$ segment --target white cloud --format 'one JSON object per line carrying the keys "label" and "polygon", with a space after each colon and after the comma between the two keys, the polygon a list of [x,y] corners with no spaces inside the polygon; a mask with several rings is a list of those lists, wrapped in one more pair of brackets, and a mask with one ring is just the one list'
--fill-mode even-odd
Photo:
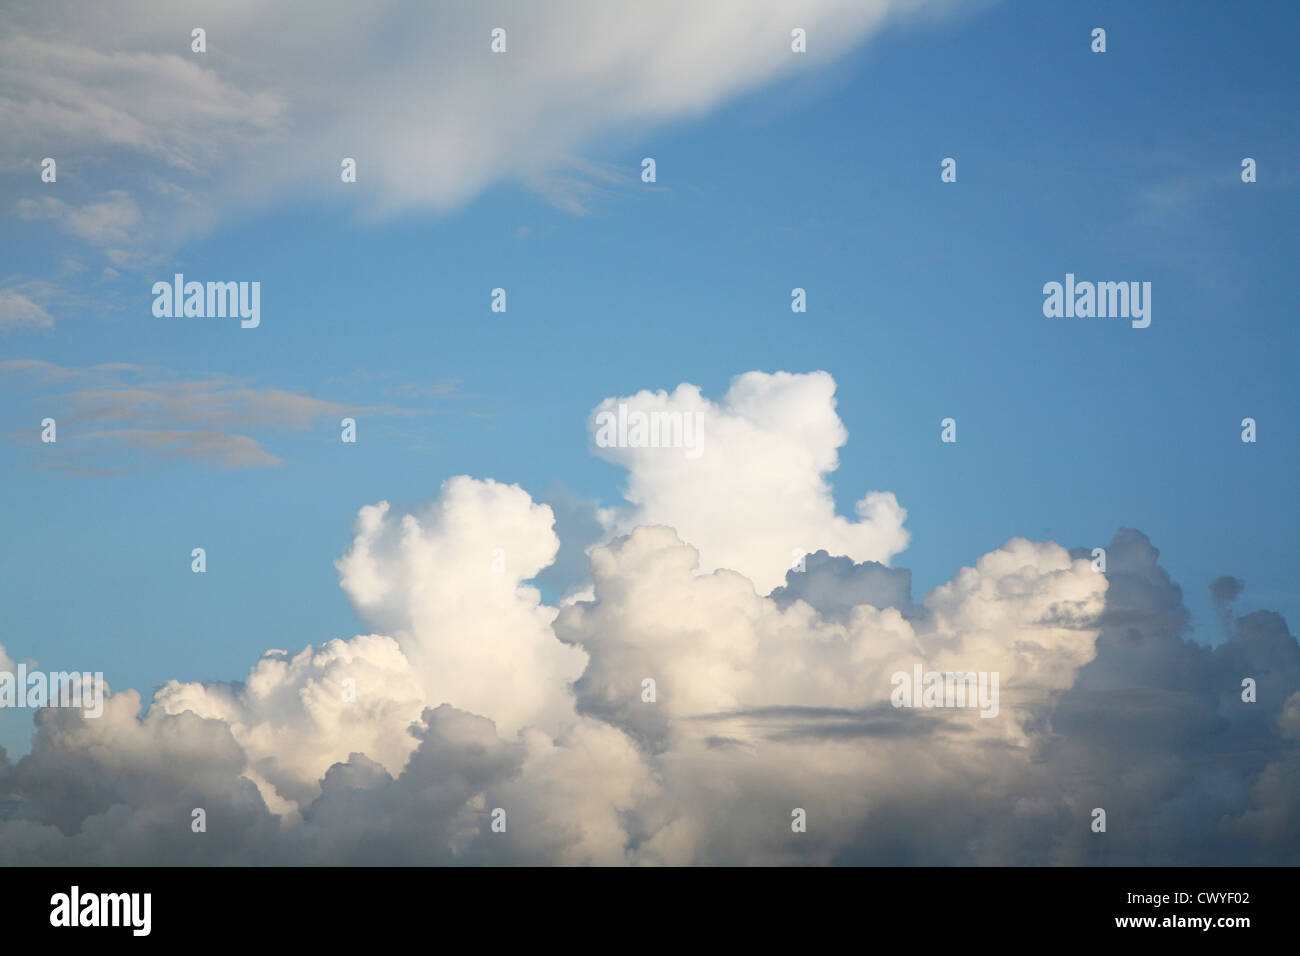
{"label": "white cloud", "polygon": [[[218,160],[231,141],[246,142],[251,131],[269,131],[280,117],[282,105],[273,93],[241,90],[235,69],[223,70],[189,52],[190,21],[196,17],[212,22],[215,5],[179,10],[170,4],[136,3],[113,12],[88,10],[73,19],[55,5],[22,13],[7,10],[0,71],[0,124],[7,132],[12,149],[58,146],[79,154],[89,150],[122,149],[158,158],[170,165],[197,171]],[[246,8],[244,30],[256,29]]]}
{"label": "white cloud", "polygon": [[270,787],[263,787],[264,797],[305,806],[319,795],[319,782],[331,765],[346,761],[352,752],[364,753],[395,775],[399,773],[417,742],[407,731],[423,710],[424,698],[420,683],[394,639],[371,634],[332,642],[291,655],[281,650],[268,651],[240,685],[167,682],[155,694],[154,707],[172,715],[191,711],[200,717],[223,720],[246,753],[250,765]]}
{"label": "white cloud", "polygon": [[[588,651],[590,662],[576,689],[579,709],[625,728],[658,748],[673,746],[676,734],[719,735],[753,741],[747,720],[770,708],[830,708],[861,712],[889,701],[895,672],[911,674],[915,663],[927,670],[999,673],[1001,713],[993,718],[975,716],[977,711],[924,712],[942,717],[969,716],[967,732],[998,735],[1017,745],[1026,743],[1052,693],[1069,688],[1079,668],[1092,660],[1107,580],[1057,545],[1013,540],[926,597],[924,617],[908,622],[896,608],[856,607],[848,620],[827,616],[801,600],[782,608],[774,599],[757,596],[749,579],[726,570],[696,575],[697,554],[668,527],[644,527],[591,553],[594,600],[564,607],[555,625],[556,635]],[[660,699],[647,707],[638,693],[643,677],[654,678]]]}
{"label": "white cloud", "polygon": [[696,386],[684,384],[671,393],[643,391],[632,396],[606,399],[592,413],[589,424],[595,441],[598,416],[625,404],[630,412],[699,415],[703,430],[697,457],[680,448],[630,447],[595,447],[597,454],[629,470],[625,495],[633,507],[613,515],[612,522],[620,532],[642,524],[669,524],[700,551],[703,569],[728,568],[742,572],[764,594],[783,582],[795,551],[828,550],[834,554],[886,563],[907,546],[906,513],[891,492],[869,492],[856,503],[856,522],[837,515],[827,475],[838,467],[838,450],[848,435],[835,410],[833,377],[823,371],[804,374],[750,372],[737,377],[720,403],[707,400]]}
{"label": "white cloud", "polygon": [[[368,209],[389,212],[412,206],[445,211],[502,179],[537,183],[551,201],[576,211],[584,208],[583,195],[606,180],[578,157],[602,137],[644,138],[656,124],[696,116],[779,77],[827,65],[880,30],[890,16],[922,10],[947,10],[952,4],[903,0],[717,0],[703,6],[690,0],[663,0],[630,16],[622,7],[597,0],[455,4],[315,4],[309,12],[230,0],[185,4],[136,0],[110,8],[90,6],[71,16],[58,4],[0,11],[0,169],[32,177],[30,164],[49,154],[60,161],[60,179],[91,185],[102,178],[84,161],[114,156],[114,185],[149,203],[141,230],[156,243],[180,240],[289,195],[352,198],[339,187],[339,160],[355,157]],[[84,209],[73,229],[88,236],[109,228]],[[507,29],[508,53],[495,55],[489,49],[490,31],[499,26]],[[798,25],[809,33],[807,54],[790,52],[790,30]],[[198,23],[207,31],[208,53],[190,52],[190,30]]]}
{"label": "white cloud", "polygon": [[343,588],[367,625],[396,638],[422,682],[430,705],[446,703],[489,717],[508,735],[528,723],[554,730],[572,711],[566,688],[583,670],[583,653],[557,642],[550,628],[556,610],[542,604],[538,589],[522,584],[552,562],[559,548],[550,507],[536,504],[520,487],[461,477],[446,480],[437,499],[418,511],[397,515],[386,501],[360,510],[353,544],[337,563]]}

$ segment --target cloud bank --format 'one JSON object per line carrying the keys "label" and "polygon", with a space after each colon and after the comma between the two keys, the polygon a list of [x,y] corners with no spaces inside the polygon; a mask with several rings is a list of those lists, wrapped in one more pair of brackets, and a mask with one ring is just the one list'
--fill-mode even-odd
{"label": "cloud bank", "polygon": [[[370,633],[294,651],[269,650],[239,684],[167,682],[145,703],[132,689],[112,694],[97,721],[70,709],[38,710],[31,754],[0,762],[0,862],[63,864],[434,864],[1297,864],[1300,851],[1300,647],[1277,614],[1225,615],[1228,639],[1213,648],[1191,642],[1181,593],[1140,531],[1121,529],[1108,546],[1106,573],[1094,571],[1089,551],[1014,538],[915,601],[908,572],[871,558],[900,548],[901,520],[848,522],[829,511],[827,477],[844,437],[829,376],[749,373],[715,404],[687,384],[646,400],[699,405],[719,419],[716,441],[696,460],[737,455],[750,470],[776,476],[802,526],[783,515],[766,481],[740,485],[682,466],[680,448],[638,449],[627,456],[629,499],[608,540],[589,550],[590,588],[580,599],[550,608],[529,582],[559,551],[552,512],[518,487],[462,476],[447,480],[433,501],[402,514],[385,502],[360,509],[352,543],[337,562],[341,585]],[[999,673],[1000,707],[992,718],[970,708],[895,708],[893,673],[924,670]],[[776,574],[790,532],[811,552],[802,569]],[[752,550],[729,550],[728,533],[750,511]],[[192,831],[193,809],[206,810],[207,832]],[[1107,811],[1106,833],[1090,828],[1096,807]],[[1215,582],[1224,603],[1245,585]],[[807,831],[791,828],[801,809]]]}

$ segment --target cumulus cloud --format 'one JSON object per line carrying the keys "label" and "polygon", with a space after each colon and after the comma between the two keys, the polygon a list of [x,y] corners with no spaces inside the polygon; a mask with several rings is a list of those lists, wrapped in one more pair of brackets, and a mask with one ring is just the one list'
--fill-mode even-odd
{"label": "cumulus cloud", "polygon": [[[1069,687],[1079,667],[1091,660],[1106,581],[1059,546],[1014,540],[927,597],[923,611],[909,622],[897,608],[858,604],[848,616],[824,613],[801,599],[786,606],[757,594],[747,577],[725,570],[697,576],[698,554],[669,528],[650,526],[591,553],[595,600],[565,606],[555,625],[558,638],[586,649],[592,659],[575,688],[579,709],[619,726],[657,750],[672,748],[675,735],[686,733],[743,742],[768,733],[763,720],[773,716],[797,717],[828,709],[840,733],[857,717],[878,722],[880,705],[890,700],[894,673],[912,675],[915,664],[927,671],[999,673],[1002,707],[1014,711],[1000,719],[974,718],[962,732],[999,735],[1023,744],[1030,729],[1038,729],[1055,693]],[[657,705],[646,707],[639,694],[638,674],[656,680]],[[805,729],[809,738],[819,735],[815,723]],[[970,716],[973,710],[944,716]]]}
{"label": "cumulus cloud", "polygon": [[[550,608],[531,583],[559,551],[552,512],[519,487],[461,476],[446,481],[433,501],[406,511],[382,502],[360,510],[351,544],[337,562],[340,582],[370,633],[293,652],[269,650],[240,683],[164,683],[146,711],[134,690],[111,695],[98,721],[71,710],[38,710],[31,753],[15,763],[0,759],[0,863],[597,864],[1297,864],[1300,851],[1300,645],[1276,613],[1234,615],[1227,640],[1213,647],[1191,641],[1183,597],[1144,534],[1122,528],[1107,547],[1107,572],[1094,572],[1089,551],[1013,537],[916,601],[907,570],[821,549],[772,589],[718,559],[719,531],[699,516],[747,501],[759,526],[771,519],[763,486],[754,495],[629,457],[629,469],[653,476],[662,503],[685,500],[680,483],[704,501],[676,523],[639,524],[589,550],[590,589]],[[830,383],[815,376],[741,376],[758,402],[728,399],[707,409],[735,419],[720,446],[744,455],[743,435],[778,461],[806,450],[788,485],[792,497],[817,491],[843,441]],[[893,707],[894,675],[931,671],[998,673],[998,709]],[[820,503],[804,508],[815,534],[837,527]],[[698,390],[684,386],[656,401],[701,404]],[[190,831],[192,808],[206,808],[208,833]],[[1107,810],[1107,833],[1090,830],[1094,807]],[[772,387],[800,402],[763,404]],[[807,832],[791,830],[795,812],[806,813]]]}
{"label": "cumulus cloud", "polygon": [[[0,860],[9,865],[58,864],[101,864],[144,865],[165,860],[176,864],[264,857],[259,841],[275,839],[280,822],[267,811],[255,784],[244,774],[248,760],[225,722],[200,718],[192,713],[171,715],[153,711],[141,719],[139,694],[130,690],[107,697],[101,718],[88,719],[77,710],[39,709],[31,752],[15,766],[0,761],[0,790],[18,795],[22,803],[15,817],[4,822],[5,839],[0,842]],[[214,820],[226,820],[222,839],[205,846],[185,840],[192,807],[206,808]]]}
{"label": "cumulus cloud", "polygon": [[333,764],[345,762],[353,752],[363,753],[389,774],[399,774],[417,741],[407,732],[423,710],[424,695],[419,681],[395,639],[369,634],[344,641],[339,639],[292,654],[279,650],[268,651],[240,685],[167,682],[155,694],[153,708],[169,714],[192,713],[200,717],[224,722],[246,755],[267,805],[292,812],[311,803],[320,792],[320,781]]}
{"label": "cumulus cloud", "polygon": [[337,564],[343,589],[364,621],[396,639],[422,681],[428,698],[435,703],[448,702],[494,719],[508,734],[529,723],[552,728],[571,708],[566,699],[567,684],[582,674],[583,654],[556,641],[550,626],[556,610],[542,604],[539,590],[524,583],[553,561],[559,548],[550,507],[534,503],[522,488],[462,476],[446,481],[437,500],[414,513],[395,514],[387,502],[361,509],[352,546]]}
{"label": "cumulus cloud", "polygon": [[[838,467],[838,449],[847,441],[847,431],[834,410],[835,380],[824,371],[805,374],[750,372],[735,378],[724,398],[715,403],[702,396],[698,387],[682,384],[673,393],[644,391],[631,396],[604,400],[592,413],[590,424],[597,454],[629,470],[625,496],[632,506],[610,515],[610,523],[620,532],[645,524],[669,524],[699,550],[704,571],[724,567],[741,572],[764,594],[779,584],[798,554],[823,549],[855,559],[885,563],[907,546],[906,513],[891,492],[870,491],[856,502],[857,521],[837,515],[827,475]],[[600,416],[618,416],[620,406],[626,406],[626,415],[664,416],[659,421],[698,422],[699,434],[684,435],[679,447],[653,447],[626,428],[627,435],[612,436],[624,444],[601,444]]]}
{"label": "cumulus cloud", "polygon": [[856,606],[869,605],[878,609],[895,608],[906,618],[916,617],[920,610],[912,601],[911,571],[905,568],[891,568],[873,560],[855,564],[851,558],[831,555],[823,549],[803,556],[799,573],[787,576],[788,584],[774,589],[770,595],[783,608],[797,600],[802,600],[829,616],[848,618]]}

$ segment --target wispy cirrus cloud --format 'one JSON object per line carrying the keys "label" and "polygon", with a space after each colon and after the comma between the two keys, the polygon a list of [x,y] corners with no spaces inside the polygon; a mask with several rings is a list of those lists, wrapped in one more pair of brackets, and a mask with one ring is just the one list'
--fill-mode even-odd
{"label": "wispy cirrus cloud", "polygon": [[26,295],[13,289],[0,289],[0,332],[20,327],[51,328],[54,324],[54,319],[46,309]]}
{"label": "wispy cirrus cloud", "polygon": [[[284,460],[266,449],[253,433],[270,434],[305,430],[354,415],[401,416],[430,413],[429,409],[407,409],[385,404],[346,404],[219,375],[185,378],[169,374],[166,370],[123,363],[111,363],[76,369],[34,359],[0,361],[0,378],[20,376],[35,384],[42,409],[58,423],[58,457],[40,464],[80,474],[105,474],[122,470],[105,464],[125,458],[134,466],[171,459],[193,459],[211,466],[225,469],[275,467]],[[38,434],[29,427],[10,434],[17,441],[35,442]]]}
{"label": "wispy cirrus cloud", "polygon": [[76,272],[65,259],[63,274],[57,282],[49,279],[8,277],[0,281],[0,334],[22,329],[50,331],[61,317],[71,311],[103,310],[116,311],[119,307],[111,294],[91,296],[74,290],[67,282]]}

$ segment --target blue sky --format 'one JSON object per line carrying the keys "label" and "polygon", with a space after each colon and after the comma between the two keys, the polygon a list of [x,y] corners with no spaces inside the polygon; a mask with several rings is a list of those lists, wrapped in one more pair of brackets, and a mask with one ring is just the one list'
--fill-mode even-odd
{"label": "blue sky", "polygon": [[[1177,19],[1151,5],[999,3],[889,28],[831,62],[820,60],[699,112],[628,123],[574,145],[581,164],[528,181],[496,180],[449,208],[369,216],[365,159],[357,185],[338,184],[336,155],[321,156],[321,189],[271,197],[136,264],[109,263],[100,248],[39,219],[10,214],[0,220],[0,278],[9,286],[43,279],[54,326],[0,331],[0,360],[37,360],[72,369],[121,362],[151,368],[146,379],[192,383],[220,377],[359,409],[359,443],[340,444],[335,414],[301,429],[244,427],[280,466],[221,469],[201,458],[166,460],[127,450],[77,461],[86,468],[122,467],[123,475],[75,474],[43,468],[38,424],[69,386],[8,370],[0,378],[5,494],[0,645],[45,667],[104,671],[111,685],[148,691],[163,680],[237,680],[267,647],[297,648],[359,632],[334,568],[358,508],[381,500],[414,505],[458,473],[518,483],[538,499],[619,503],[624,471],[591,455],[585,417],[603,398],[691,382],[717,398],[747,370],[830,371],[849,438],[831,478],[842,514],[868,490],[892,490],[907,510],[912,545],[893,563],[913,569],[915,599],[1013,536],[1093,548],[1127,525],[1147,533],[1185,595],[1200,642],[1221,638],[1206,589],[1224,573],[1247,582],[1239,605],[1298,616],[1295,409],[1299,408],[1293,292],[1297,210],[1294,38],[1300,13],[1291,5],[1179,4]],[[262,326],[153,318],[151,284],[178,271],[192,278],[261,280]],[[1116,320],[1044,318],[1041,286],[1070,272],[1082,279],[1151,281],[1154,318],[1146,330]],[[0,177],[6,212],[51,193],[72,204],[124,188],[145,161],[108,148],[93,162],[61,166],[58,185],[41,185],[32,166]],[[23,753],[31,715],[0,715],[0,746]],[[208,573],[190,573],[190,548],[207,549]],[[940,444],[939,421],[957,419],[958,443]],[[639,182],[641,157],[656,158],[658,182]],[[958,182],[940,183],[939,161],[957,158]],[[1089,52],[1092,27],[1107,28],[1107,53]],[[1257,419],[1259,442],[1241,443],[1241,418]],[[508,312],[490,312],[489,291],[507,288]],[[793,286],[808,291],[808,313],[790,312]],[[1258,160],[1258,183],[1240,182],[1244,156]]]}

